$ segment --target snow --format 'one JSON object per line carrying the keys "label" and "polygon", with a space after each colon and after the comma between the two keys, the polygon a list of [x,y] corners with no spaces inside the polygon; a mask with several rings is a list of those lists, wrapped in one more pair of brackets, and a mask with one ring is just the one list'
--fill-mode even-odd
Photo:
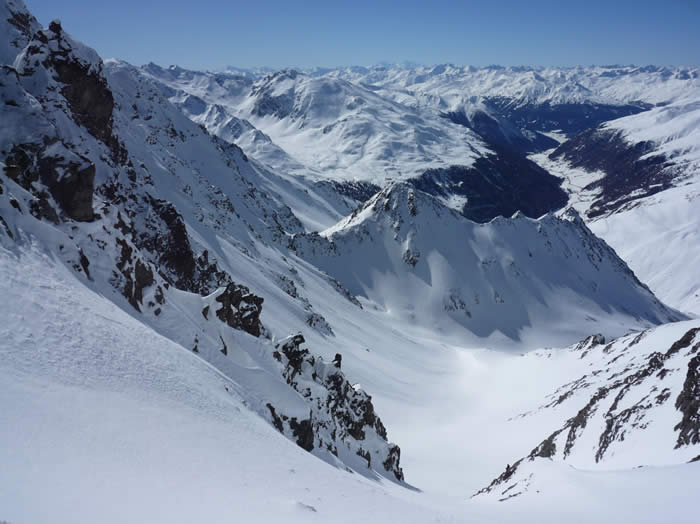
{"label": "snow", "polygon": [[670,101],[687,95],[689,90],[697,94],[700,82],[697,68],[682,67],[678,68],[622,66],[601,66],[561,68],[537,67],[485,67],[459,66],[445,64],[436,66],[404,67],[400,66],[374,67],[359,71],[341,68],[331,71],[328,75],[382,88],[388,94],[394,94],[397,98],[412,97],[421,105],[430,105],[448,110],[459,107],[472,97],[503,97],[513,99],[516,105],[528,103],[541,104],[591,103],[620,104],[642,101],[653,104]]}
{"label": "snow", "polygon": [[[593,420],[571,457],[534,461],[521,471],[529,490],[503,504],[493,497],[472,495],[568,420],[599,384],[607,384],[606,365],[623,370],[666,348],[699,321],[667,323],[684,317],[661,304],[573,211],[532,221],[520,215],[480,225],[470,222],[432,198],[401,183],[388,187],[354,212],[350,200],[315,182],[327,178],[389,181],[438,162],[470,162],[489,151],[469,131],[423,109],[423,102],[448,107],[441,95],[406,90],[389,96],[340,77],[358,74],[377,83],[415,85],[453,81],[456,90],[470,75],[541,100],[565,100],[574,74],[580,80],[610,71],[623,77],[619,83],[600,79],[600,96],[632,97],[650,81],[659,85],[648,98],[666,99],[695,85],[677,70],[665,81],[663,70],[480,70],[459,67],[359,69],[264,76],[259,72],[197,73],[178,68],[136,67],[114,59],[102,66],[94,52],[66,36],[69,51],[107,81],[116,101],[112,131],[128,153],[128,164],[110,160],[109,147],[76,123],[50,71],[41,67],[19,79],[7,70],[0,88],[3,102],[11,97],[19,105],[1,104],[1,149],[51,139],[49,154],[90,161],[96,165],[93,222],[38,220],[33,215],[42,180],[22,186],[0,172],[0,518],[12,522],[387,522],[667,522],[692,522],[699,464],[686,462],[697,454],[697,445],[673,448],[679,414],[670,401],[650,411],[648,430],[631,430],[600,463],[590,457],[603,417]],[[685,241],[695,247],[697,190],[683,186],[655,195],[659,200],[591,224],[591,228],[609,226],[606,237],[661,294],[692,308],[690,258],[673,258]],[[292,417],[331,417],[321,382],[332,374],[335,354],[342,354],[342,372],[353,399],[369,394],[392,442],[399,444],[407,485],[391,480],[374,460],[371,469],[340,435],[338,456],[318,446],[309,454],[276,429],[267,404]],[[168,246],[144,247],[144,240],[169,236],[152,202],[171,201],[194,257],[216,262],[216,268],[263,299],[263,336],[257,337],[219,321],[213,313],[223,289],[219,283],[204,292],[175,288],[173,270],[159,258]],[[314,360],[290,383],[274,345],[301,330]],[[117,261],[130,251],[120,265],[153,268],[153,283],[144,287],[139,311],[126,299]],[[609,355],[600,346],[584,358],[568,345],[596,332],[624,336]],[[556,408],[541,408],[560,387],[595,370],[599,379]],[[625,250],[636,227],[656,234],[637,253]],[[673,375],[666,379],[677,396],[687,353],[673,359]],[[372,453],[388,444],[374,431],[362,441]],[[653,328],[631,352],[623,350],[642,328]],[[586,184],[588,173],[573,173],[567,187]],[[655,378],[634,393],[642,395],[663,384]],[[247,145],[254,153],[230,145],[230,139]],[[663,241],[669,253],[655,253]]]}
{"label": "snow", "polygon": [[600,189],[585,189],[588,185],[605,177],[606,173],[599,171],[590,172],[582,168],[574,168],[568,162],[560,160],[553,160],[548,157],[555,150],[548,150],[544,152],[528,155],[528,158],[549,172],[549,173],[562,179],[562,189],[568,193],[569,197],[569,201],[568,205],[574,208],[584,216],[585,213],[600,194]]}
{"label": "snow", "polygon": [[664,154],[673,162],[677,169],[690,173],[700,172],[700,100],[696,97],[689,97],[661,107],[655,108],[649,111],[612,121],[606,124],[605,128],[621,130],[627,140],[631,143],[650,141],[655,143],[656,148],[645,156]]}
{"label": "snow", "polygon": [[[546,522],[603,520],[607,522],[694,522],[689,506],[700,471],[697,464],[607,471],[574,469],[555,463],[534,464],[535,484],[528,494],[504,504],[467,498],[503,465],[525,450],[542,426],[526,419],[505,420],[525,406],[536,404],[538,394],[575,373],[573,360],[552,372],[552,360],[476,350],[466,351],[433,343],[432,356],[441,364],[420,368],[421,361],[410,358],[414,371],[422,376],[395,393],[394,433],[404,437],[405,465],[423,493],[373,481],[333,468],[302,451],[246,407],[235,384],[192,353],[157,334],[101,296],[87,289],[73,272],[52,259],[36,245],[19,255],[2,250],[0,264],[4,322],[0,330],[0,395],[4,408],[0,416],[2,427],[22,430],[0,432],[3,467],[0,471],[0,509],[8,522],[122,522],[126,521],[227,522],[232,518],[248,522],[377,521],[523,522]],[[519,390],[517,398],[503,392]]]}
{"label": "snow", "polygon": [[694,269],[700,262],[700,182],[694,181],[664,191],[646,199],[638,206],[600,219],[590,224],[591,229],[609,243],[661,300],[682,311],[700,315],[700,282]]}
{"label": "snow", "polygon": [[[619,130],[630,145],[648,141],[654,144],[645,157],[666,155],[668,169],[676,174],[675,186],[643,199],[630,202],[614,213],[589,221],[589,228],[615,249],[641,280],[647,284],[662,301],[684,312],[700,315],[700,282],[692,269],[700,260],[698,232],[700,228],[700,209],[698,205],[700,190],[700,102],[695,98],[690,97],[634,115],[607,122],[603,129]],[[547,157],[551,150],[528,157],[551,173],[564,179],[562,186],[570,196],[570,205],[576,208],[583,216],[598,195],[598,190],[583,189],[588,185],[602,178],[605,174],[572,167],[565,160],[552,160]]]}
{"label": "snow", "polygon": [[[277,148],[273,153],[269,142],[258,145],[249,137],[250,131],[238,137],[227,135],[221,126],[202,116],[194,119],[206,125],[211,132],[227,139],[233,138],[238,145],[248,144],[251,155],[276,170],[319,179],[329,178],[344,181],[363,180],[381,184],[388,180],[399,180],[420,174],[430,167],[457,165],[471,165],[474,159],[488,152],[488,148],[474,133],[433,113],[417,111],[413,108],[378,95],[361,85],[330,77],[315,77],[292,71],[283,71],[265,76],[251,86],[249,93],[243,95],[236,89],[225,93],[218,84],[212,86],[214,73],[188,72],[186,80],[175,78],[156,66],[143,68],[144,73],[166,85],[172,101],[184,100],[189,95],[198,97],[209,107],[213,107],[229,121],[240,119],[266,135]],[[280,154],[279,147],[287,154]]]}
{"label": "snow", "polygon": [[[383,310],[390,318],[484,346],[531,348],[547,345],[562,346],[596,331],[614,337],[634,329],[678,318],[659,304],[615,255],[586,229],[580,218],[557,219],[549,215],[535,221],[522,216],[511,219],[496,219],[487,224],[476,224],[449,210],[431,197],[404,184],[397,184],[380,193],[353,215],[321,234],[331,241],[327,244],[305,237],[295,238],[297,253],[339,280],[355,295],[366,298],[368,307]],[[569,319],[579,318],[580,324]]]}

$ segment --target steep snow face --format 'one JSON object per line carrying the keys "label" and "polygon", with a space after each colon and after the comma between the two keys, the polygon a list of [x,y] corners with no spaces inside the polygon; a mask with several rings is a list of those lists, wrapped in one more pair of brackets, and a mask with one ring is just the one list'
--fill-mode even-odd
{"label": "steep snow face", "polygon": [[695,269],[700,263],[700,182],[687,182],[642,200],[622,211],[590,222],[590,229],[607,241],[661,300],[677,309],[700,316],[700,280]]}
{"label": "steep snow face", "polygon": [[[241,258],[251,265],[271,245],[286,246],[288,234],[303,232],[303,226],[278,195],[260,190],[275,176],[249,161],[239,148],[209,135],[168,102],[154,85],[126,63],[112,62],[106,69],[98,55],[66,34],[58,22],[52,22],[47,30],[39,30],[15,61],[15,68],[3,67],[2,100],[15,100],[0,107],[2,119],[18,125],[0,136],[3,169],[0,178],[0,244],[17,258],[4,257],[2,265],[22,264],[24,254],[36,244],[65,266],[73,268],[86,285],[139,318],[156,332],[193,351],[237,384],[249,408],[308,451],[339,467],[356,469],[369,477],[383,476],[397,482],[403,480],[398,447],[387,442],[387,433],[366,393],[352,387],[340,370],[299,346],[287,353],[303,356],[303,362],[276,354],[270,331],[261,319],[264,299],[232,277],[232,271],[253,282],[256,272],[242,269]],[[307,300],[296,313],[301,317],[295,327],[323,329],[326,322]],[[274,251],[275,262],[280,263],[284,255]]]}
{"label": "steep snow face", "polygon": [[[480,138],[470,130],[452,123],[435,113],[417,111],[407,106],[380,96],[360,85],[334,78],[316,77],[293,71],[283,71],[269,75],[255,82],[244,97],[237,90],[230,94],[222,93],[219,85],[209,90],[201,90],[200,84],[210,85],[213,73],[190,73],[208,79],[197,82],[176,80],[166,71],[147,66],[143,71],[176,90],[172,95],[174,99],[185,100],[183,93],[197,97],[220,112],[226,111],[226,123],[234,123],[232,117],[243,119],[265,134],[288,154],[288,158],[269,149],[256,149],[260,159],[273,167],[311,176],[341,180],[364,180],[382,184],[388,179],[402,179],[419,174],[429,167],[471,164],[474,159],[487,153],[488,149]],[[212,132],[222,133],[224,138],[234,136],[210,117],[199,117]],[[200,114],[213,111],[202,106]],[[243,140],[253,142],[246,136]]]}
{"label": "steep snow face", "polygon": [[430,196],[404,184],[397,184],[379,193],[362,208],[320,236],[296,235],[292,245],[298,254],[338,279],[350,292],[366,299],[365,307],[381,308],[391,317],[445,334],[466,336],[470,344],[491,347],[561,345],[563,341],[593,331],[615,336],[625,333],[631,326],[644,327],[679,319],[680,315],[662,305],[607,245],[592,234],[574,210],[567,211],[561,218],[548,215],[536,221],[519,215],[509,219],[497,219],[487,224],[476,224],[451,211]]}
{"label": "steep snow face", "polygon": [[575,362],[581,374],[548,395],[540,406],[524,413],[520,417],[538,416],[547,411],[549,418],[561,421],[552,432],[525,457],[507,466],[503,474],[480,492],[503,500],[542,489],[538,464],[544,460],[563,461],[577,468],[614,469],[679,464],[697,460],[700,447],[700,329],[696,320],[662,327],[627,336],[607,344],[601,336],[592,336],[565,351],[538,351],[530,353],[525,358]]}

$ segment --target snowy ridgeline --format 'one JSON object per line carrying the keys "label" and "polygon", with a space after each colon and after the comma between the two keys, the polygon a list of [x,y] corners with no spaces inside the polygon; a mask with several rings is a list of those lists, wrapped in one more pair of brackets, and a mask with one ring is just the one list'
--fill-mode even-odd
{"label": "snowy ridgeline", "polygon": [[518,215],[508,219],[498,218],[487,224],[475,224],[447,208],[431,197],[404,184],[397,184],[382,191],[342,222],[318,235],[296,235],[291,243],[298,255],[310,261],[343,283],[351,293],[361,296],[406,322],[437,330],[446,335],[459,332],[460,340],[490,347],[536,347],[544,345],[562,346],[584,332],[602,332],[609,336],[622,335],[633,326],[640,328],[684,318],[660,303],[606,244],[593,235],[573,209],[560,217],[550,215],[534,220]]}
{"label": "snowy ridgeline", "polygon": [[[569,418],[600,389],[636,404],[605,409],[614,426],[598,461],[583,443],[604,424],[595,418],[570,450],[552,436],[551,468],[537,490],[555,495],[562,475],[576,486],[591,486],[589,478],[561,464],[600,470],[616,456],[615,468],[657,463],[659,473],[628,471],[624,475],[661,492],[664,500],[685,502],[698,468],[681,464],[696,456],[696,376],[691,371],[696,342],[666,354],[695,321],[649,330],[637,347],[649,348],[648,355],[629,350],[633,334],[603,348],[538,351],[521,357],[515,353],[548,345],[566,346],[595,332],[614,337],[687,317],[661,303],[573,210],[535,220],[521,215],[475,224],[412,185],[322,184],[308,173],[277,172],[228,141],[241,129],[288,163],[289,157],[247,123],[230,120],[217,132],[196,115],[213,111],[155,77],[153,66],[139,69],[121,61],[102,62],[95,52],[69,37],[57,21],[43,30],[19,0],[0,4],[3,28],[0,97],[0,152],[0,284],[3,296],[0,355],[1,426],[28,430],[1,432],[0,518],[16,521],[228,520],[232,513],[248,521],[293,520],[387,520],[389,515],[418,523],[436,519],[507,521],[538,506],[536,498],[516,497],[515,510],[464,499],[486,484],[506,461],[524,454],[553,431],[572,434]],[[277,112],[307,122],[308,140],[318,139],[317,122],[339,117],[359,137],[373,136],[374,124],[360,133],[366,114],[346,100],[358,87],[346,81],[319,83],[286,72],[252,85],[252,78],[218,77],[225,95],[253,88],[257,97],[247,107],[256,126]],[[411,120],[380,131],[377,141],[395,135],[397,156],[410,164],[413,153],[400,145],[418,131],[437,137],[450,126],[441,117],[422,121],[397,103],[372,98],[387,114]],[[546,388],[566,377],[579,380],[563,401],[522,418],[515,415],[551,401]],[[577,508],[571,492],[562,507],[534,513],[551,522]],[[608,515],[611,500],[599,489],[587,515]],[[458,128],[476,156],[483,154],[481,140],[465,127]],[[286,100],[289,90],[313,95],[319,106]],[[347,106],[337,115],[321,99],[338,95]],[[530,391],[513,396],[512,381],[522,381]],[[344,140],[342,127],[326,131],[332,140]],[[662,357],[653,357],[651,341],[663,347]],[[504,439],[514,425],[524,438]],[[427,493],[406,489],[405,478]],[[622,491],[623,500],[635,500],[637,493]],[[174,71],[179,81],[195,73]],[[523,367],[541,379],[528,380]],[[633,435],[645,444],[630,447]],[[680,503],[676,521],[686,516]]]}

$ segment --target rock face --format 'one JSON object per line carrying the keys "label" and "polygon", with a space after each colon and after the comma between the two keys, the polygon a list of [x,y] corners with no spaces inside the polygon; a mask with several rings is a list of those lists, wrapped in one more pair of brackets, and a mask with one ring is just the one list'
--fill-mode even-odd
{"label": "rock face", "polygon": [[329,453],[340,458],[347,464],[360,457],[365,465],[382,474],[388,474],[397,481],[404,481],[403,472],[400,466],[400,447],[388,442],[386,430],[380,419],[376,414],[370,396],[362,390],[350,384],[340,369],[342,358],[338,353],[333,362],[324,362],[321,358],[313,356],[303,345],[306,339],[300,334],[284,339],[275,345],[276,350],[273,355],[280,365],[280,371],[286,382],[304,398],[309,406],[309,418],[302,420],[287,417],[278,413],[277,408],[268,404],[273,423],[278,430],[288,435],[307,451],[317,450],[321,453]]}
{"label": "rock face", "polygon": [[114,101],[112,93],[107,86],[105,79],[96,71],[91,71],[89,65],[81,63],[70,56],[71,46],[63,39],[63,31],[60,23],[54,21],[49,26],[49,30],[38,38],[46,38],[46,43],[57,50],[48,55],[44,65],[51,67],[55,70],[58,81],[65,85],[61,92],[70,105],[71,110],[76,121],[85,126],[92,135],[106,143],[112,139],[112,114],[114,106]]}
{"label": "rock face", "polygon": [[259,318],[262,311],[263,298],[257,296],[251,293],[247,287],[237,284],[231,283],[216,297],[215,301],[221,304],[221,308],[216,311],[217,317],[228,325],[233,328],[242,330],[256,337],[260,336],[262,330],[262,326]]}
{"label": "rock face", "polygon": [[[700,444],[700,354],[697,354],[688,363],[687,372],[682,391],[678,396],[675,403],[675,407],[683,414],[683,419],[673,428],[679,431],[676,447],[686,446]],[[699,344],[693,346],[693,352],[697,353]]]}
{"label": "rock face", "polygon": [[[85,157],[66,149],[60,153],[53,150],[51,146],[61,145],[59,141],[49,141],[48,148],[42,148],[34,144],[20,144],[14,146],[6,160],[6,174],[13,180],[30,191],[34,182],[39,182],[45,186],[67,216],[75,221],[90,221],[94,218],[93,201],[95,174],[95,165]],[[48,216],[47,202],[43,197],[42,206]]]}
{"label": "rock face", "polygon": [[[67,117],[106,146],[114,163],[125,163],[126,151],[113,133],[114,98],[102,71],[102,63],[97,54],[66,36],[58,22],[52,22],[47,29],[41,29],[19,3],[14,4],[15,11],[10,7],[12,25],[27,39],[27,45],[19,54],[14,64],[16,69],[6,65],[4,71],[13,81],[16,97],[30,105],[21,104],[13,99],[17,111],[28,111],[24,118],[19,115],[10,115],[12,125],[18,129],[18,139],[34,119],[37,131],[30,141],[19,141],[11,145],[6,162],[6,174],[26,189],[35,191],[40,201],[35,206],[37,214],[54,222],[55,213],[51,211],[51,203],[41,194],[43,189],[33,185],[38,183],[44,186],[67,217],[77,221],[93,221],[93,199],[95,187],[96,167],[94,160],[86,156],[85,150],[73,143],[75,132],[67,132],[65,121],[49,119],[38,121],[54,110],[63,110]],[[43,116],[36,115],[36,103],[42,104]]]}

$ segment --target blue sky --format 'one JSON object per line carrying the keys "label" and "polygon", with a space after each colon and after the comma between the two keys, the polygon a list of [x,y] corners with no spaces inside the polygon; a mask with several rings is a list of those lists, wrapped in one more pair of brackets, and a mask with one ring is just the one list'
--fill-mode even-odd
{"label": "blue sky", "polygon": [[94,48],[104,57],[119,57],[137,65],[152,61],[162,65],[176,64],[192,68],[220,68],[226,65],[288,67],[355,65],[410,61],[426,64],[446,63],[480,65],[583,65],[596,64],[681,65],[700,66],[700,0],[633,1],[615,0],[444,1],[327,1],[203,0],[124,0],[118,1],[72,0],[24,0],[43,25],[58,17],[67,31]]}

